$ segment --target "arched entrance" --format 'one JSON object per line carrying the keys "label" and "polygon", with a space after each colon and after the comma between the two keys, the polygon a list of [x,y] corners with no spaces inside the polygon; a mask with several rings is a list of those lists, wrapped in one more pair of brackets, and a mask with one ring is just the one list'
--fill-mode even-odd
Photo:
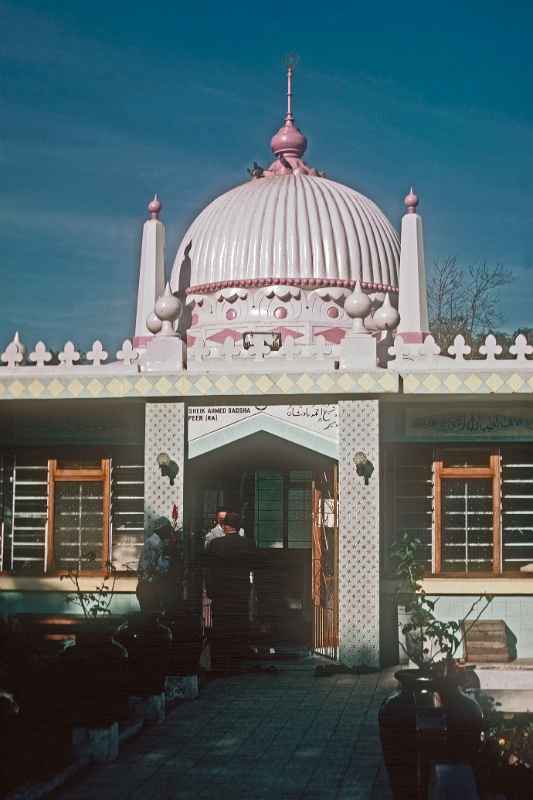
{"label": "arched entrance", "polygon": [[240,513],[245,534],[254,540],[260,552],[261,572],[258,578],[255,629],[272,644],[310,648],[336,658],[338,641],[337,586],[338,569],[337,462],[331,455],[316,451],[260,430],[189,459],[187,467],[187,493],[192,531],[199,535],[210,530],[217,506],[226,505]]}

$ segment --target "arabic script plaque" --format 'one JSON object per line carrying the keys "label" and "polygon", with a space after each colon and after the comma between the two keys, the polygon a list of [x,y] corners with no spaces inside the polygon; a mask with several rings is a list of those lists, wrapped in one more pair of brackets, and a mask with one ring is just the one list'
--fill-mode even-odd
{"label": "arabic script plaque", "polygon": [[523,408],[511,408],[507,409],[501,409],[477,411],[470,409],[458,409],[452,412],[442,413],[424,413],[410,408],[407,412],[405,422],[405,431],[407,435],[431,438],[438,436],[443,438],[470,439],[474,438],[497,439],[533,438],[533,409]]}
{"label": "arabic script plaque", "polygon": [[336,404],[302,405],[294,405],[258,406],[211,406],[189,407],[189,441],[194,441],[216,431],[240,424],[251,419],[262,415],[289,425],[308,430],[318,435],[334,441],[338,440],[338,408]]}

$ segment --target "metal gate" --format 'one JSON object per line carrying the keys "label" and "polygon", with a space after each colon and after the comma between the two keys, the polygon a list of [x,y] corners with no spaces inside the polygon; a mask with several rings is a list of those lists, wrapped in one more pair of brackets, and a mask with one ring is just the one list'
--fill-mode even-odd
{"label": "metal gate", "polygon": [[333,659],[338,658],[338,474],[338,468],[336,464],[328,472],[324,472],[313,481],[312,507],[312,592],[313,614],[313,648],[315,652]]}

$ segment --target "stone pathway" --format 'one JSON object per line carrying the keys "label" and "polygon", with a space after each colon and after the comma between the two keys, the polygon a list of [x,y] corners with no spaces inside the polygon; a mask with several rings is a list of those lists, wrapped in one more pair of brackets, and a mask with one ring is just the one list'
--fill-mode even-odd
{"label": "stone pathway", "polygon": [[317,660],[310,659],[298,666],[279,663],[277,673],[249,673],[212,680],[204,687],[198,700],[180,705],[170,713],[164,724],[144,730],[138,738],[123,747],[118,762],[94,768],[53,796],[62,800],[104,800],[124,798],[135,800],[313,800],[389,800],[391,796],[381,759],[377,721],[378,706],[394,685],[391,671],[365,676],[342,674],[320,678],[313,676]]}

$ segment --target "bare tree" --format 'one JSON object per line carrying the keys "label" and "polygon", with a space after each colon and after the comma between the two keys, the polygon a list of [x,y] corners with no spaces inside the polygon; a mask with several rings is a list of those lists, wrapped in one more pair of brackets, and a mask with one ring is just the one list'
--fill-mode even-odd
{"label": "bare tree", "polygon": [[501,265],[490,266],[485,262],[478,265],[471,265],[464,269],[458,264],[456,257],[446,259],[435,262],[429,274],[428,287],[428,300],[430,329],[445,354],[456,335],[462,334],[469,344],[475,343],[482,336],[490,332],[503,320],[499,305],[499,291],[513,280],[512,272]]}

